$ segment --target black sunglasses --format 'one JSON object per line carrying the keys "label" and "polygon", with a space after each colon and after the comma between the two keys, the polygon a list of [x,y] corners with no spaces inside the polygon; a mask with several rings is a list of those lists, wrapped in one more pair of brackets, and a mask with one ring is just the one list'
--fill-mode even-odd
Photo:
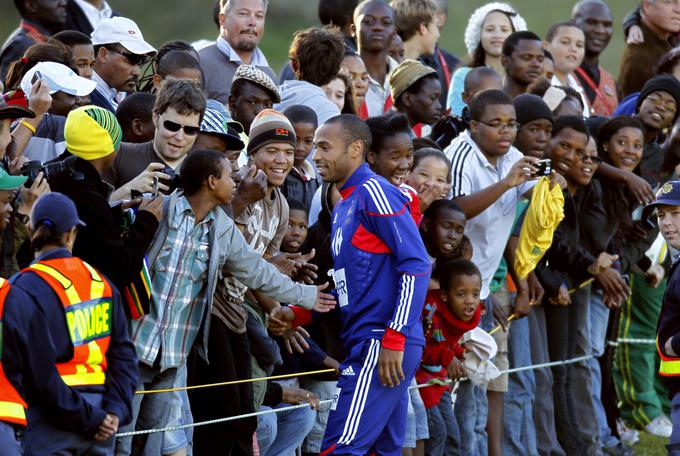
{"label": "black sunglasses", "polygon": [[184,133],[188,136],[196,136],[200,131],[200,127],[182,125],[172,121],[163,119],[162,115],[159,115],[159,117],[163,122],[163,127],[167,130],[174,133],[182,129]]}
{"label": "black sunglasses", "polygon": [[109,51],[120,55],[127,59],[130,64],[135,65],[141,65],[146,61],[147,57],[146,55],[142,55],[126,52],[121,51],[117,49],[106,48]]}

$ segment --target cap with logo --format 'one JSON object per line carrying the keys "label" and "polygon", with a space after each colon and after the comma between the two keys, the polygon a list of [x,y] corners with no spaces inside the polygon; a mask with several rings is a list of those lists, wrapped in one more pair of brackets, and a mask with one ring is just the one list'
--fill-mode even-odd
{"label": "cap with logo", "polygon": [[239,79],[247,80],[262,87],[272,95],[272,99],[274,103],[278,103],[281,101],[277,86],[271,78],[264,72],[255,66],[245,64],[241,64],[237,69],[232,80],[232,84]]}
{"label": "cap with logo", "polygon": [[238,127],[242,133],[243,127],[239,122],[233,121],[229,112],[223,104],[216,100],[208,99],[206,105],[206,110],[200,126],[200,132],[205,133],[219,135],[225,139],[227,143],[227,150],[233,151],[242,150],[245,146],[239,135]]}
{"label": "cap with logo", "polygon": [[64,134],[67,150],[74,155],[88,161],[105,157],[117,150],[122,138],[122,130],[114,114],[106,109],[92,105],[87,105],[74,110],[69,113],[64,128]]}
{"label": "cap with logo", "polygon": [[36,202],[32,210],[30,221],[35,228],[41,225],[53,226],[58,233],[64,233],[69,231],[76,226],[87,226],[79,217],[75,204],[70,198],[63,194],[58,192],[50,192],[39,197]]}
{"label": "cap with logo", "polygon": [[265,145],[273,143],[286,143],[296,146],[296,136],[292,125],[288,119],[281,113],[272,109],[265,109],[256,116],[251,125],[247,151],[249,155],[253,153]]}
{"label": "cap with logo", "polygon": [[20,84],[21,88],[28,98],[32,88],[36,74],[49,86],[50,94],[60,91],[75,96],[83,96],[88,95],[96,88],[96,82],[92,80],[81,77],[68,67],[62,64],[54,62],[40,62],[28,71],[22,79]]}
{"label": "cap with logo", "polygon": [[151,54],[156,52],[155,48],[145,41],[141,32],[136,23],[128,18],[118,16],[102,20],[93,31],[91,37],[93,46],[118,43],[132,53],[139,55]]}
{"label": "cap with logo", "polygon": [[0,165],[0,190],[13,190],[18,188],[26,182],[28,176],[15,176],[11,175]]}
{"label": "cap with logo", "polygon": [[645,212],[652,211],[650,210],[660,205],[680,206],[680,181],[669,181],[662,186],[657,192],[655,201],[645,207]]}

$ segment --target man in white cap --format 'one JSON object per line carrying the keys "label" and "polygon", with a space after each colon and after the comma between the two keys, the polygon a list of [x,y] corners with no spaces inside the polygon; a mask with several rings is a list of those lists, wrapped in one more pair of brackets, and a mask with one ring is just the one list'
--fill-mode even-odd
{"label": "man in white cap", "polygon": [[119,92],[127,92],[132,90],[135,86],[140,74],[140,66],[148,56],[155,54],[156,50],[144,40],[142,33],[134,21],[123,17],[114,17],[101,21],[92,33],[92,41],[95,51],[95,62],[93,80],[97,82],[97,87],[91,96],[91,103],[109,110],[115,112],[119,99]]}

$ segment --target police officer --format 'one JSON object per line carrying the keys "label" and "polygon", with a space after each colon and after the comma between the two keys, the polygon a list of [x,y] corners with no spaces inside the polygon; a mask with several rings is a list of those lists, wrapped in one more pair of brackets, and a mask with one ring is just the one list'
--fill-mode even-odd
{"label": "police officer", "polygon": [[49,193],[39,198],[32,211],[30,227],[32,247],[36,256],[35,261],[11,280],[12,287],[5,307],[20,306],[29,309],[36,308],[43,317],[43,328],[24,328],[30,342],[20,378],[28,405],[27,428],[23,438],[25,455],[68,454],[113,454],[114,435],[119,426],[130,421],[132,398],[138,379],[136,354],[127,334],[127,327],[119,293],[109,281],[90,265],[70,254],[79,228],[84,223],[79,219],[74,203],[62,193]]}
{"label": "police officer", "polygon": [[[20,377],[6,374],[7,370],[17,372],[22,369],[16,367],[16,361],[28,343],[22,329],[28,326],[34,325],[40,321],[40,316],[33,315],[35,309],[28,309],[25,313],[17,306],[6,306],[6,299],[10,289],[10,284],[5,278],[0,278],[0,430],[0,447],[4,455],[14,456],[22,454],[20,434],[26,425],[26,402],[22,393]],[[25,183],[27,178],[22,176],[11,176],[0,166],[0,233],[6,228],[11,214],[13,210],[11,204],[16,189]],[[0,117],[3,109],[0,108]],[[0,139],[0,148],[3,143]]]}

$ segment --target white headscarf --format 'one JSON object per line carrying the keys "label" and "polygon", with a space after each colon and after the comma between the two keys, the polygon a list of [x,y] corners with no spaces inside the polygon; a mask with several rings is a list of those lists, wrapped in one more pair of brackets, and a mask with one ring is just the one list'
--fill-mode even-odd
{"label": "white headscarf", "polygon": [[499,2],[491,2],[477,9],[470,17],[465,31],[464,40],[469,55],[472,56],[480,42],[482,25],[487,15],[494,11],[500,11],[508,14],[515,31],[523,31],[527,30],[527,25],[525,21],[510,4]]}

